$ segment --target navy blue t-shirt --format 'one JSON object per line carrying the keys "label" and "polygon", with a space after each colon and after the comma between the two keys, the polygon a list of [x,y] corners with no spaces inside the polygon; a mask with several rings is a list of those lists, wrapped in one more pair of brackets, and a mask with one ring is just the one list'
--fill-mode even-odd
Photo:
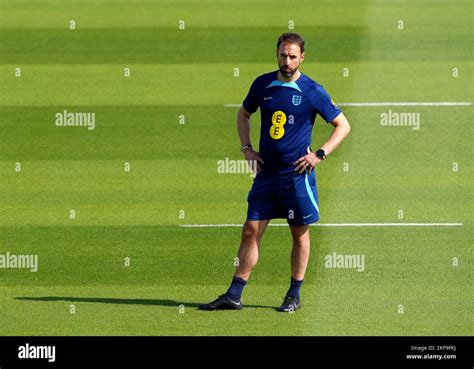
{"label": "navy blue t-shirt", "polygon": [[260,106],[261,114],[261,125],[259,153],[264,161],[263,169],[259,175],[287,179],[292,178],[298,175],[293,164],[300,157],[307,154],[307,148],[311,146],[312,130],[315,119],[318,113],[326,122],[330,122],[342,112],[332,101],[329,95],[323,87],[302,73],[296,81],[290,82],[282,82],[277,79],[277,71],[258,76],[252,84],[248,94],[243,103],[244,109],[250,113],[254,113]]}

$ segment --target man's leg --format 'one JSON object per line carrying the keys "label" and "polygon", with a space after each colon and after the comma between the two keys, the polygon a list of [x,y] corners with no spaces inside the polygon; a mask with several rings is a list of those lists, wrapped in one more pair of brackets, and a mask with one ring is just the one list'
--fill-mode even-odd
{"label": "man's leg", "polygon": [[230,286],[225,294],[220,296],[214,301],[208,304],[199,305],[200,310],[242,309],[241,295],[249,277],[258,260],[259,251],[261,238],[270,220],[247,220],[243,226],[242,233],[241,242],[238,254],[238,263]]}
{"label": "man's leg", "polygon": [[293,240],[293,244],[291,256],[291,270],[293,279],[298,280],[303,280],[305,275],[310,253],[310,244],[309,225],[302,225],[300,226],[290,226],[292,236]]}
{"label": "man's leg", "polygon": [[247,220],[244,225],[242,231],[241,243],[238,254],[238,263],[231,284],[226,293],[226,295],[234,301],[240,301],[243,290],[246,284],[251,272],[257,263],[258,259],[261,238],[270,220]]}
{"label": "man's leg", "polygon": [[252,220],[247,220],[243,226],[240,248],[238,252],[238,264],[234,276],[247,281],[251,272],[257,263],[258,259],[261,238],[270,220],[262,220],[258,221]]}
{"label": "man's leg", "polygon": [[310,248],[309,225],[302,225],[300,226],[290,226],[293,242],[291,257],[291,269],[292,275],[290,285],[290,287],[282,304],[278,310],[284,312],[292,312],[296,310],[301,306],[300,297],[300,289],[303,282],[310,254]]}

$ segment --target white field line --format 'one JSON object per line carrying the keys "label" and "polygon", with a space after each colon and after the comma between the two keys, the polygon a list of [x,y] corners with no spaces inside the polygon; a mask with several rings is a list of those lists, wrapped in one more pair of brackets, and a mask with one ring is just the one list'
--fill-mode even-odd
{"label": "white field line", "polygon": [[[472,106],[472,102],[351,102],[344,102],[342,103],[337,103],[337,106],[367,107],[374,107],[395,106]],[[240,107],[242,104],[226,104],[223,106],[231,108]]]}
{"label": "white field line", "polygon": [[[317,223],[310,226],[327,227],[444,227],[463,226],[463,223]],[[192,228],[207,228],[230,227],[242,227],[243,224],[183,224],[179,227]],[[284,223],[270,223],[269,226],[277,227],[288,226],[288,224]]]}

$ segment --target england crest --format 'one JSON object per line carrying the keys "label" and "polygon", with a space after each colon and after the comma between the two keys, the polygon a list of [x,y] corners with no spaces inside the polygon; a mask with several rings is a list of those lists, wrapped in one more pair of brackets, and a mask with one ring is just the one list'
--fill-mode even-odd
{"label": "england crest", "polygon": [[302,98],[302,96],[300,95],[293,95],[292,97],[292,101],[293,105],[297,106],[301,104]]}

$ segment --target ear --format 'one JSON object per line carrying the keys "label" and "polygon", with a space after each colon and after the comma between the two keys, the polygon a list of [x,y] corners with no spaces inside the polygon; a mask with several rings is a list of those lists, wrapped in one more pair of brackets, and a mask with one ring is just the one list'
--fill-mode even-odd
{"label": "ear", "polygon": [[304,51],[301,55],[301,62],[303,62],[305,55]]}

